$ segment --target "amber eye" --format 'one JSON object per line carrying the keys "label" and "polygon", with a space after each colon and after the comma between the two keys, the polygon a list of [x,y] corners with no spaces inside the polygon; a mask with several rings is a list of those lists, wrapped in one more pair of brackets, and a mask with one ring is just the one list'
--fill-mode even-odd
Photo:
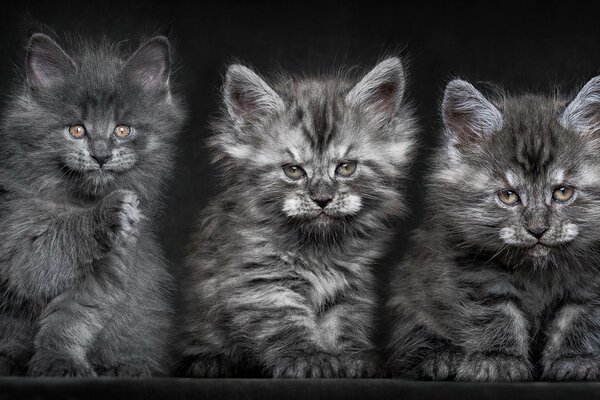
{"label": "amber eye", "polygon": [[353,175],[356,170],[357,166],[357,162],[346,162],[339,164],[336,168],[336,174],[341,176],[344,177],[348,177],[352,175]]}
{"label": "amber eye", "polygon": [[553,199],[558,202],[565,202],[569,200],[573,197],[574,193],[574,189],[571,187],[566,186],[563,186],[556,188],[553,193]]}
{"label": "amber eye", "polygon": [[115,128],[114,133],[117,137],[121,138],[125,138],[129,136],[131,132],[131,127],[130,127],[126,125],[117,125]]}
{"label": "amber eye", "polygon": [[86,131],[84,126],[79,124],[75,124],[77,125],[73,125],[69,128],[69,132],[71,136],[78,139],[81,138],[85,135]]}
{"label": "amber eye", "polygon": [[293,180],[297,180],[301,178],[305,175],[305,172],[300,166],[288,164],[283,166],[283,170],[286,176],[291,179]]}
{"label": "amber eye", "polygon": [[505,189],[498,192],[498,197],[502,203],[506,204],[507,205],[513,205],[517,204],[520,200],[520,199],[519,195],[515,192],[510,190]]}

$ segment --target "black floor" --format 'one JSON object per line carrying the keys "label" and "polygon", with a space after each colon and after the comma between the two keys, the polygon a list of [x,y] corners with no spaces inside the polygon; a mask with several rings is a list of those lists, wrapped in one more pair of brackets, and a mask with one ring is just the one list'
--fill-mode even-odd
{"label": "black floor", "polygon": [[121,399],[135,400],[166,399],[243,399],[247,400],[260,399],[308,399],[312,400],[325,399],[331,400],[374,399],[459,399],[463,400],[476,399],[559,399],[580,400],[600,398],[600,383],[543,383],[487,384],[427,382],[380,379],[348,380],[279,380],[257,379],[189,379],[159,378],[143,380],[98,378],[94,379],[9,378],[0,378],[0,399],[106,399],[114,400]]}

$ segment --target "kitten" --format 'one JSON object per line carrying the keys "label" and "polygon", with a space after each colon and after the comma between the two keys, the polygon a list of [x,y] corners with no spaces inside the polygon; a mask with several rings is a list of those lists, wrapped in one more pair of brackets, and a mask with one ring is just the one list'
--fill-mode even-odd
{"label": "kitten", "polygon": [[167,352],[166,335],[171,325],[172,314],[171,300],[173,283],[156,240],[154,221],[160,208],[161,187],[171,168],[175,134],[182,122],[182,108],[169,89],[170,50],[166,37],[156,37],[145,43],[126,61],[115,47],[107,43],[96,45],[80,42],[70,57],[52,38],[35,33],[29,41],[26,64],[26,81],[10,99],[1,127],[0,167],[0,374],[27,374],[37,376],[147,375],[164,372]]}
{"label": "kitten", "polygon": [[393,295],[389,303],[394,322],[390,346],[390,366],[394,375],[440,380],[447,379],[478,381],[520,381],[540,377],[547,380],[592,380],[600,378],[600,280],[599,264],[600,222],[600,76],[586,84],[571,102],[559,97],[528,95],[488,99],[467,82],[456,80],[448,83],[442,107],[446,142],[436,159],[430,186],[429,215],[423,226],[414,235],[414,245],[392,285]]}
{"label": "kitten", "polygon": [[186,306],[180,350],[179,374],[198,377],[232,376],[248,369],[275,377],[352,377],[373,376],[376,366],[375,351],[372,339],[375,299],[372,270],[374,260],[381,254],[389,232],[385,225],[388,216],[402,210],[398,181],[404,178],[414,141],[415,125],[411,109],[402,101],[405,85],[403,68],[398,58],[390,58],[380,63],[357,83],[345,77],[283,78],[270,85],[246,67],[234,64],[228,69],[223,92],[225,109],[212,142],[225,174],[227,189],[206,208],[187,263],[188,284],[183,290]]}

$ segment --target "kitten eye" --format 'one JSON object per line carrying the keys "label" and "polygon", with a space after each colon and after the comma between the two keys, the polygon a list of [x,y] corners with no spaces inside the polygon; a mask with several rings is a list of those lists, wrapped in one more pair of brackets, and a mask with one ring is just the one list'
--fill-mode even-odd
{"label": "kitten eye", "polygon": [[131,128],[129,126],[121,124],[122,125],[117,125],[114,130],[114,134],[118,137],[121,138],[125,138],[129,136],[131,132]]}
{"label": "kitten eye", "polygon": [[84,126],[79,124],[75,124],[75,125],[70,126],[69,131],[70,135],[73,137],[78,139],[83,137],[86,133],[85,127]]}
{"label": "kitten eye", "polygon": [[291,179],[293,180],[297,180],[301,178],[305,175],[305,172],[300,166],[288,164],[283,166],[283,170],[286,176]]}
{"label": "kitten eye", "polygon": [[502,203],[506,204],[507,205],[513,205],[517,204],[520,200],[520,199],[519,195],[515,192],[510,190],[505,189],[498,192],[498,197]]}
{"label": "kitten eye", "polygon": [[574,193],[574,189],[571,187],[566,186],[562,186],[557,188],[556,188],[553,193],[553,200],[554,200],[558,202],[565,202],[569,200],[573,197]]}
{"label": "kitten eye", "polygon": [[337,175],[339,175],[343,177],[348,177],[352,175],[353,175],[356,170],[357,166],[357,162],[344,162],[346,163],[342,163],[337,166],[335,171]]}

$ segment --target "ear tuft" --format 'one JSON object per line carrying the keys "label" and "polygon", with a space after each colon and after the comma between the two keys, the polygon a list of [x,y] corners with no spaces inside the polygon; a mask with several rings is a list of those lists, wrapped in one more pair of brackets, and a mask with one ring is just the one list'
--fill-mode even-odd
{"label": "ear tuft", "polygon": [[146,89],[155,89],[168,88],[168,84],[171,60],[170,57],[170,46],[167,38],[163,36],[156,36],[141,45],[136,52],[132,55],[123,68],[123,72],[132,80],[136,82]]}
{"label": "ear tuft", "polygon": [[277,93],[262,79],[258,75],[248,68],[238,64],[233,64],[228,69],[225,80],[223,91],[224,101],[230,116],[236,124],[243,125],[255,122],[284,108],[284,102]]}
{"label": "ear tuft", "polygon": [[568,129],[572,129],[580,133],[589,134],[600,131],[600,76],[596,76],[589,81],[580,91],[575,98],[566,108],[560,119],[561,124]]}
{"label": "ear tuft", "polygon": [[500,111],[474,87],[468,82],[461,80],[453,80],[447,86],[445,90],[442,106],[442,113],[444,124],[451,135],[460,143],[467,143],[475,141],[488,135],[493,133],[501,128],[503,124],[503,117]]}
{"label": "ear tuft", "polygon": [[39,89],[48,88],[64,81],[67,76],[77,69],[73,61],[57,43],[48,36],[40,33],[37,33],[32,35],[29,41],[27,52],[26,65],[27,81],[30,87],[34,89]]}

